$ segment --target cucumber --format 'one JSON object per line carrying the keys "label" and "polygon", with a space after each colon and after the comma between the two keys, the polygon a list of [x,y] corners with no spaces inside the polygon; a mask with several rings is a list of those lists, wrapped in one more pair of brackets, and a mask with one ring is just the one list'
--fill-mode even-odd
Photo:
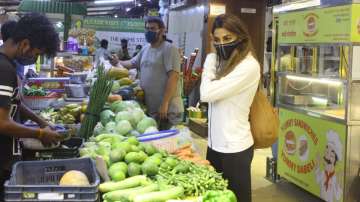
{"label": "cucumber", "polygon": [[134,188],[130,189],[121,190],[109,192],[104,195],[104,199],[111,201],[116,201],[124,199],[124,198],[131,201],[136,195],[143,194],[159,190],[159,186],[156,184],[150,184],[150,185],[139,187]]}
{"label": "cucumber", "polygon": [[171,199],[176,199],[184,195],[184,191],[183,187],[174,187],[161,191],[148,193],[142,194],[136,196],[133,201],[136,202],[162,202]]}
{"label": "cucumber", "polygon": [[137,176],[131,177],[119,182],[106,182],[99,185],[99,188],[100,192],[105,193],[113,191],[131,188],[137,187],[141,185],[144,185],[147,181],[147,180],[146,176],[142,175]]}

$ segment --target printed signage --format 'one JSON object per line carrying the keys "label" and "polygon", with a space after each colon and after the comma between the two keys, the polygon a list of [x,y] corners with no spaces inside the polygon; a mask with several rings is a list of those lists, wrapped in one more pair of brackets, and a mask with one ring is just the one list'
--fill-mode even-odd
{"label": "printed signage", "polygon": [[280,128],[278,152],[278,173],[282,176],[295,184],[327,201],[343,201],[344,181],[345,149],[346,129],[345,125],[340,124],[312,117],[281,108],[279,113],[280,117]]}
{"label": "printed signage", "polygon": [[104,18],[91,17],[83,19],[82,26],[85,28],[97,30],[95,36],[98,43],[103,39],[109,40],[109,50],[117,53],[121,48],[121,40],[124,39],[128,40],[128,50],[131,57],[135,51],[136,46],[139,45],[145,46],[146,42],[144,32],[145,23],[143,19]]}
{"label": "printed signage", "polygon": [[86,28],[93,29],[99,31],[108,31],[123,32],[144,33],[145,23],[143,19],[137,19],[117,18],[101,18],[91,17],[89,18],[85,18],[83,22],[83,27]]}
{"label": "printed signage", "polygon": [[314,9],[305,11],[292,12],[281,14],[279,16],[279,43],[325,43],[360,42],[360,4],[347,5],[334,7]]}

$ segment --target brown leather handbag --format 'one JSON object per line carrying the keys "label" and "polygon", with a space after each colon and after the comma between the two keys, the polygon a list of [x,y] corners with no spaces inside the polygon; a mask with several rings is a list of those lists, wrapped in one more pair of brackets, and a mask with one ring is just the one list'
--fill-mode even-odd
{"label": "brown leather handbag", "polygon": [[250,118],[251,131],[253,136],[254,142],[254,148],[267,148],[271,146],[276,141],[278,137],[279,125],[279,119],[277,110],[274,108],[268,100],[266,95],[262,91],[260,86],[257,91],[250,109],[250,113],[249,120]]}

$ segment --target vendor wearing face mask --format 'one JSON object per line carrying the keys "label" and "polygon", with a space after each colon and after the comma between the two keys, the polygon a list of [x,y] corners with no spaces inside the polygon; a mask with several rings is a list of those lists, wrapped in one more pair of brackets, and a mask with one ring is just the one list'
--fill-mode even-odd
{"label": "vendor wearing face mask", "polygon": [[16,138],[33,138],[41,140],[45,146],[55,144],[62,139],[60,135],[49,128],[45,122],[39,122],[42,129],[29,128],[15,122],[14,120],[19,114],[29,116],[26,118],[32,119],[31,114],[26,113],[26,109],[20,104],[18,83],[16,67],[14,60],[23,65],[34,64],[38,56],[44,54],[50,56],[54,56],[59,46],[59,40],[58,35],[53,27],[52,23],[44,16],[37,14],[29,14],[20,19],[15,28],[11,36],[3,45],[0,49],[0,154],[0,198],[3,198],[3,184],[9,177],[12,163],[15,158],[14,154],[17,152],[18,146]]}
{"label": "vendor wearing face mask", "polygon": [[204,68],[200,90],[201,101],[209,103],[208,116],[208,143],[207,158],[218,172],[223,173],[223,177],[229,181],[229,187],[236,195],[239,202],[251,202],[251,164],[253,157],[254,143],[250,128],[249,117],[250,107],[258,87],[260,78],[260,66],[254,55],[255,55],[247,28],[243,22],[237,17],[232,15],[227,14],[218,16],[215,20],[212,29],[212,33],[214,50],[208,55],[204,64]]}
{"label": "vendor wearing face mask", "polygon": [[181,122],[184,109],[181,97],[181,93],[179,76],[180,70],[180,57],[177,48],[165,40],[165,27],[163,21],[159,18],[152,17],[147,19],[145,26],[146,31],[145,36],[148,43],[137,55],[137,56],[127,61],[120,61],[116,58],[112,61],[113,65],[122,66],[126,68],[134,68],[139,67],[140,71],[140,84],[145,93],[145,100],[149,115],[157,119],[160,124],[160,129],[166,129]]}

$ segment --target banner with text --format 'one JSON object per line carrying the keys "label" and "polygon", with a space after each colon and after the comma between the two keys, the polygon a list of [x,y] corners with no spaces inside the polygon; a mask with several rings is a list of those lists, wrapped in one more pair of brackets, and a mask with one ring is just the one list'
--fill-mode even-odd
{"label": "banner with text", "polygon": [[337,6],[338,7],[321,8],[303,11],[285,13],[279,15],[279,43],[323,43],[360,42],[360,4],[349,4],[351,5]]}
{"label": "banner with text", "polygon": [[280,117],[280,128],[278,152],[278,173],[285,178],[326,201],[343,201],[344,182],[344,178],[346,139],[346,129],[345,125],[340,124],[312,117],[281,108],[279,113]]}
{"label": "banner with text", "polygon": [[108,50],[112,52],[116,52],[117,53],[121,47],[121,40],[123,39],[127,39],[128,41],[128,50],[131,57],[135,51],[136,46],[139,45],[145,46],[146,42],[144,34],[145,33],[141,33],[121,32],[114,32],[100,31],[96,31],[95,35],[98,41],[105,39],[109,41],[109,45]]}
{"label": "banner with text", "polygon": [[142,45],[143,47],[146,43],[144,33],[144,27],[145,23],[143,19],[138,19],[116,18],[102,18],[91,17],[83,19],[83,27],[85,28],[92,29],[96,30],[96,35],[95,33],[97,44],[103,39],[109,40],[109,46],[108,50],[112,51],[117,53],[121,47],[121,40],[124,39],[128,40],[128,50],[131,57],[134,52],[137,45]]}

